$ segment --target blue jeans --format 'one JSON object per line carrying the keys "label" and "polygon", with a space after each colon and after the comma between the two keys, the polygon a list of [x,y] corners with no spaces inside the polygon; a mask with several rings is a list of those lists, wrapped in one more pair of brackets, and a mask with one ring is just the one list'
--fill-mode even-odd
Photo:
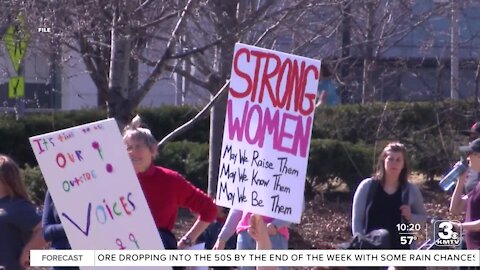
{"label": "blue jeans", "polygon": [[[238,234],[237,239],[237,250],[256,250],[256,242],[250,235],[247,231],[243,231]],[[278,233],[270,236],[270,240],[272,244],[272,250],[288,250],[288,240],[281,234]],[[238,269],[245,270],[255,270],[257,267],[249,267],[243,266]],[[289,267],[280,267],[277,269],[283,270],[287,270]]]}

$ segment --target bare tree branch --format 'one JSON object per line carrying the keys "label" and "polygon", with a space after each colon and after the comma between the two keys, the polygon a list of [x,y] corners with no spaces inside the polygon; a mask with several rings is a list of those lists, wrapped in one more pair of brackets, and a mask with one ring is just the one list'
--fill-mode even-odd
{"label": "bare tree branch", "polygon": [[140,29],[144,29],[149,28],[153,26],[157,25],[167,20],[176,16],[181,12],[179,11],[173,11],[173,12],[150,22],[142,25],[137,28]]}
{"label": "bare tree branch", "polygon": [[153,0],[146,0],[146,1],[142,3],[139,7],[138,7],[132,12],[136,13],[140,11],[145,9],[146,8],[154,2]]}
{"label": "bare tree branch", "polygon": [[87,69],[93,81],[96,86],[98,91],[102,92],[103,94],[107,94],[107,87],[108,83],[105,78],[104,78],[100,75],[101,73],[98,66],[93,62],[91,57],[88,57],[88,54],[91,49],[88,44],[85,37],[80,34],[79,34],[78,38],[79,42],[81,55]]}
{"label": "bare tree branch", "polygon": [[170,40],[167,42],[166,49],[163,55],[160,59],[155,65],[154,69],[144,83],[135,94],[133,97],[133,104],[139,104],[140,102],[157,80],[161,73],[164,65],[169,56],[173,50],[174,40],[177,36],[180,27],[184,21],[188,10],[192,7],[192,0],[188,0],[187,4],[186,4],[176,25],[171,34]]}
{"label": "bare tree branch", "polygon": [[191,82],[204,88],[207,89],[209,88],[209,85],[207,81],[201,80],[194,76],[189,72],[182,69],[176,65],[177,66],[172,66],[166,65],[165,64],[164,69],[168,71],[177,73],[182,76],[186,78]]}
{"label": "bare tree branch", "polygon": [[195,48],[186,52],[181,53],[168,56],[168,59],[175,59],[182,58],[198,53],[202,53],[208,49],[209,49],[225,41],[225,37],[221,37],[223,38],[220,38],[215,41],[198,48]]}
{"label": "bare tree branch", "polygon": [[186,123],[173,131],[162,139],[157,145],[160,150],[166,143],[179,136],[191,128],[199,121],[205,118],[209,115],[208,113],[210,109],[216,102],[220,97],[228,93],[227,91],[229,88],[229,81],[227,81],[214,97],[210,101],[198,114]]}

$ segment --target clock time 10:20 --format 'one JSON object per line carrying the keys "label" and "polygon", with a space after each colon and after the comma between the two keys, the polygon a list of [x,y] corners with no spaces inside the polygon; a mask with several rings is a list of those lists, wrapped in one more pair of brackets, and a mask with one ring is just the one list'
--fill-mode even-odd
{"label": "clock time 10:20", "polygon": [[417,232],[421,230],[421,225],[417,223],[401,223],[396,225],[397,229],[398,232],[402,232],[406,233],[413,232]]}

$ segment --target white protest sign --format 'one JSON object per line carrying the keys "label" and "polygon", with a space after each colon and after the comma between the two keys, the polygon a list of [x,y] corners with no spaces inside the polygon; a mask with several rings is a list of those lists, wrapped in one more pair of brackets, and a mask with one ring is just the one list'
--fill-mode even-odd
{"label": "white protest sign", "polygon": [[127,151],[114,118],[100,121],[42,135],[31,137],[30,142],[42,172],[69,241],[73,249],[140,249],[145,250],[164,249],[163,245]]}
{"label": "white protest sign", "polygon": [[299,223],[301,217],[306,173],[317,90],[320,73],[320,61],[237,43],[235,47],[225,123],[216,200],[218,205],[238,209],[288,221]]}

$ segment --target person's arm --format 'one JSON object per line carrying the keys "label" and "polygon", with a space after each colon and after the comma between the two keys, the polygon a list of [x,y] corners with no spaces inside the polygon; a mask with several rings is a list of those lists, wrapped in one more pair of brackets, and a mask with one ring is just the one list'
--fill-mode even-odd
{"label": "person's arm", "polygon": [[30,251],[34,249],[41,249],[45,248],[46,244],[42,236],[41,223],[40,221],[32,230],[32,236],[24,247],[20,258],[20,263],[24,268],[28,268],[30,265]]}
{"label": "person's arm", "polygon": [[261,215],[254,214],[250,216],[248,232],[257,243],[257,249],[267,250],[272,248],[267,226],[266,225]]}
{"label": "person's arm", "polygon": [[51,195],[48,192],[45,197],[43,214],[42,217],[42,230],[43,236],[46,241],[52,241],[58,239],[67,238],[63,225],[61,223],[57,223],[54,216],[55,208],[52,201]]}
{"label": "person's arm", "polygon": [[480,219],[478,220],[468,222],[458,223],[456,227],[460,227],[465,230],[469,231],[473,231],[476,232],[480,231]]}
{"label": "person's arm", "polygon": [[465,188],[465,184],[468,170],[464,173],[458,178],[456,186],[451,199],[450,206],[450,212],[455,215],[463,213],[466,209],[466,201],[468,197],[467,196],[463,196],[463,192]]}
{"label": "person's arm", "polygon": [[188,247],[197,242],[197,239],[208,226],[209,226],[210,222],[201,221],[200,219],[197,219],[193,226],[190,229],[179,241],[177,245],[179,249],[183,249]]}
{"label": "person's arm", "polygon": [[178,173],[176,181],[178,187],[176,187],[179,192],[179,204],[184,207],[189,208],[193,212],[199,215],[195,223],[186,234],[182,237],[178,243],[178,248],[184,248],[196,242],[197,239],[200,235],[208,226],[211,223],[216,219],[217,213],[217,208],[210,197],[201,190],[197,188],[181,176]]}
{"label": "person's arm", "polygon": [[19,199],[15,201],[13,206],[12,204],[11,217],[11,221],[14,226],[18,229],[19,233],[30,233],[31,235],[26,244],[22,248],[22,253],[20,254],[19,263],[23,266],[29,267],[29,260],[30,250],[35,249],[42,249],[47,245],[43,239],[41,231],[41,218],[36,212],[34,205],[30,202],[24,199]]}
{"label": "person's arm", "polygon": [[426,223],[427,219],[427,213],[425,209],[423,197],[420,191],[415,185],[411,184],[409,184],[410,191],[409,193],[412,199],[411,206],[411,218],[408,222],[422,224]]}
{"label": "person's arm", "polygon": [[277,228],[284,227],[288,227],[291,223],[291,222],[283,220],[278,219],[274,219],[269,223],[266,225],[271,224],[272,224],[276,226]]}
{"label": "person's arm", "polygon": [[237,226],[240,221],[241,221],[243,213],[241,210],[231,209],[223,226],[217,238],[217,240],[213,248],[214,249],[222,250],[226,247],[225,246],[226,243],[235,232]]}
{"label": "person's arm", "polygon": [[[263,220],[262,216],[254,214],[250,217],[249,224],[248,232],[256,242],[256,250],[268,250],[272,249],[272,244],[270,240],[268,229],[266,225]],[[277,269],[277,267],[265,266],[258,266],[256,270],[270,270]]]}
{"label": "person's arm", "polygon": [[352,211],[352,234],[359,233],[365,233],[366,228],[364,228],[366,207],[366,198],[368,193],[368,189],[370,186],[373,180],[367,179],[361,182],[358,186],[355,192],[353,200]]}

